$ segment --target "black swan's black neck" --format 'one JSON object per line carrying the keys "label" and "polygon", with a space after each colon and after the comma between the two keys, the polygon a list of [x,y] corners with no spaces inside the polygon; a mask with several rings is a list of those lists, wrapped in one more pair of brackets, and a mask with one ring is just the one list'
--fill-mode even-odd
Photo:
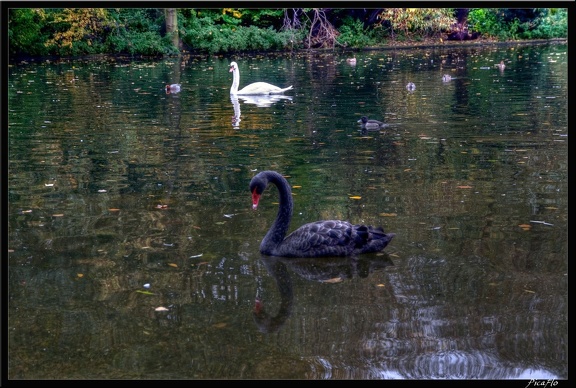
{"label": "black swan's black neck", "polygon": [[282,243],[287,233],[291,220],[293,208],[293,202],[290,185],[283,176],[273,171],[264,171],[260,173],[265,182],[273,183],[277,187],[279,195],[279,206],[277,216],[273,224],[262,241],[261,248],[268,252]]}

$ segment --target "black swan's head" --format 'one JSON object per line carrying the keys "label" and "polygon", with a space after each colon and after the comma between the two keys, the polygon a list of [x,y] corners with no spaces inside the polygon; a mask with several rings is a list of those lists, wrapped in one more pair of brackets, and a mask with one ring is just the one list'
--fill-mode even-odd
{"label": "black swan's head", "polygon": [[252,194],[253,205],[253,209],[257,208],[259,200],[262,194],[266,188],[269,181],[259,173],[258,175],[254,176],[251,181],[249,187]]}

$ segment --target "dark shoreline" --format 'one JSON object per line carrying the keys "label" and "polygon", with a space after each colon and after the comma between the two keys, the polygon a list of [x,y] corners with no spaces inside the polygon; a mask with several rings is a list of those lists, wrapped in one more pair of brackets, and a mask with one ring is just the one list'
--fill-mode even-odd
{"label": "dark shoreline", "polygon": [[186,51],[183,51],[177,55],[158,55],[154,56],[119,54],[95,54],[80,56],[29,56],[23,55],[10,57],[8,63],[12,65],[24,62],[42,62],[47,61],[51,62],[66,61],[89,60],[96,60],[109,59],[119,61],[124,61],[148,59],[179,58],[183,56],[188,57],[205,58],[214,56],[218,57],[229,56],[240,56],[253,54],[279,56],[292,55],[306,53],[324,53],[329,52],[338,53],[344,55],[356,52],[379,51],[387,51],[411,49],[431,49],[465,47],[508,46],[550,44],[562,44],[568,42],[568,38],[553,38],[555,39],[537,40],[503,41],[496,41],[481,39],[458,41],[445,41],[438,39],[430,39],[420,42],[401,42],[394,44],[388,44],[380,46],[372,46],[358,49],[340,48],[330,48],[304,49],[288,51],[273,51],[235,52],[223,54],[194,53]]}

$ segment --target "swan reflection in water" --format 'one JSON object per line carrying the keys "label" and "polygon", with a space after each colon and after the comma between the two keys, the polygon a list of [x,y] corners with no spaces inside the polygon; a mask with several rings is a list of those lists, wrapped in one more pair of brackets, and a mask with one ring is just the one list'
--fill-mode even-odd
{"label": "swan reflection in water", "polygon": [[268,107],[272,106],[276,102],[284,100],[288,101],[292,101],[293,96],[279,95],[237,95],[231,94],[230,97],[233,107],[234,111],[234,115],[232,118],[232,126],[236,129],[238,129],[240,124],[241,118],[240,100],[245,104],[252,104],[258,107]]}
{"label": "swan reflection in water", "polygon": [[375,255],[367,255],[360,257],[334,257],[312,258],[287,258],[267,256],[263,256],[261,260],[268,272],[275,280],[280,297],[280,305],[276,314],[271,316],[266,310],[262,299],[257,296],[253,312],[254,320],[259,330],[264,333],[272,333],[277,332],[291,315],[294,301],[294,294],[290,271],[306,280],[320,282],[337,283],[355,277],[366,278],[375,271],[393,265],[393,263],[387,253]]}

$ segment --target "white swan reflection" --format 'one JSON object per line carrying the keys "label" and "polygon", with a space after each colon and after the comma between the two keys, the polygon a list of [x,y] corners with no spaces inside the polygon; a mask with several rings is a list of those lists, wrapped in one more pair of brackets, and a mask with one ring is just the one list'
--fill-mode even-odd
{"label": "white swan reflection", "polygon": [[293,96],[281,95],[241,95],[237,97],[242,100],[246,104],[253,104],[259,107],[269,107],[276,102],[283,100],[292,101]]}
{"label": "white swan reflection", "polygon": [[292,101],[293,97],[284,95],[237,95],[231,94],[230,99],[232,103],[234,111],[234,115],[232,118],[232,126],[237,129],[240,124],[241,118],[240,99],[245,104],[252,104],[258,107],[270,107],[275,103],[282,100]]}

